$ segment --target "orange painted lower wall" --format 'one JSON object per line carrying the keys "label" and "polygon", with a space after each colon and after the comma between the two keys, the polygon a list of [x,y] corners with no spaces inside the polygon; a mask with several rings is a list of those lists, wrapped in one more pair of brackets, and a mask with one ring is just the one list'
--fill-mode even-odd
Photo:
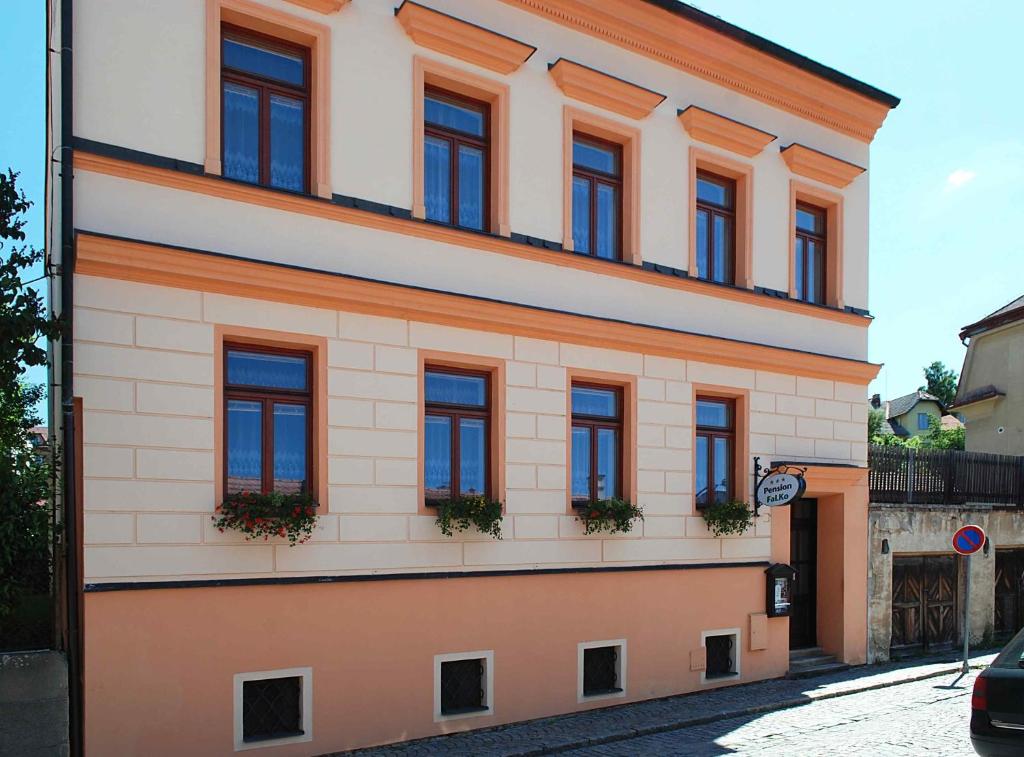
{"label": "orange painted lower wall", "polygon": [[[313,674],[313,742],[253,750],[258,755],[308,755],[415,738],[709,688],[690,667],[690,652],[701,648],[701,631],[739,628],[741,676],[724,680],[728,684],[782,676],[788,667],[788,620],[768,620],[768,650],[750,651],[750,614],[765,612],[764,566],[365,581],[336,583],[132,590],[88,593],[85,602],[86,747],[88,756],[224,755],[233,752],[233,676],[238,673],[310,666]],[[437,723],[433,722],[434,654],[493,649],[494,715]],[[577,700],[577,646],[580,642],[621,639],[627,640],[626,698],[579,704]]]}

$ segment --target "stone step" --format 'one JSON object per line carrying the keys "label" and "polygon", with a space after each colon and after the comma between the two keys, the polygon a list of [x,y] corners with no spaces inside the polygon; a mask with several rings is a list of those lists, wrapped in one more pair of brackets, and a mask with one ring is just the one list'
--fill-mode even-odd
{"label": "stone step", "polygon": [[818,665],[805,667],[801,666],[795,667],[791,666],[789,671],[786,676],[788,679],[800,679],[841,672],[849,669],[851,665],[837,661]]}
{"label": "stone step", "polygon": [[790,668],[798,667],[800,668],[813,667],[837,661],[835,655],[830,655],[823,653],[814,656],[810,656],[798,658],[790,658]]}
{"label": "stone step", "polygon": [[820,646],[812,647],[790,650],[790,660],[792,661],[807,657],[816,657],[824,654],[823,650]]}

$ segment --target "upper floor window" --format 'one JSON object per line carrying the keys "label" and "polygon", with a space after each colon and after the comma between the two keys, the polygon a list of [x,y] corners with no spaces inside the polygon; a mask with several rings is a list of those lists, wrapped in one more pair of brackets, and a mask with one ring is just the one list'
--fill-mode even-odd
{"label": "upper floor window", "polygon": [[445,368],[429,368],[425,371],[424,402],[425,409],[424,436],[424,497],[429,502],[474,495],[489,496],[490,422],[490,378],[488,374]]}
{"label": "upper floor window", "polygon": [[917,415],[917,426],[918,430],[928,430],[930,423],[930,414],[923,412],[919,412]]}
{"label": "upper floor window", "polygon": [[489,216],[489,124],[489,104],[428,87],[424,96],[424,197],[427,219],[478,230],[486,230]]}
{"label": "upper floor window", "polygon": [[273,491],[294,494],[308,491],[311,480],[311,356],[307,353],[247,346],[228,346],[225,350],[224,376],[226,481],[225,487],[228,494],[246,491],[269,493]]}
{"label": "upper floor window", "polygon": [[246,182],[299,192],[308,192],[309,154],[309,100],[310,82],[308,49],[226,24],[223,28],[221,57],[222,65],[222,156],[224,176]]}
{"label": "upper floor window", "polygon": [[572,234],[574,251],[612,260],[621,260],[622,233],[622,146],[577,133],[573,135],[572,218]]}
{"label": "upper floor window", "polygon": [[697,276],[708,281],[731,284],[735,283],[735,260],[736,184],[734,180],[705,172],[698,172],[696,179],[696,254]]}
{"label": "upper floor window", "polygon": [[572,419],[571,478],[572,500],[574,504],[592,502],[621,496],[622,486],[623,391],[617,388],[595,385],[573,383],[571,390]]}
{"label": "upper floor window", "polygon": [[735,404],[733,400],[717,398],[697,397],[696,437],[696,503],[699,508],[715,502],[726,502],[732,500],[735,487],[734,477],[735,421]]}
{"label": "upper floor window", "polygon": [[794,270],[796,298],[807,302],[821,304],[825,302],[827,243],[827,214],[825,209],[797,202],[795,214],[796,221],[794,255],[795,253]]}

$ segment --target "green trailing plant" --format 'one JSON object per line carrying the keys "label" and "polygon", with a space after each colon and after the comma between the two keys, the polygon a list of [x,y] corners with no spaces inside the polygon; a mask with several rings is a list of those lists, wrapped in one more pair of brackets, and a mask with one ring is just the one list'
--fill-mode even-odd
{"label": "green trailing plant", "polygon": [[632,530],[635,521],[644,519],[643,509],[639,506],[618,498],[611,498],[597,501],[578,506],[576,518],[584,524],[584,530],[587,535],[605,531],[612,534],[617,533],[627,533]]}
{"label": "green trailing plant", "polygon": [[754,515],[746,502],[735,501],[715,502],[707,505],[701,510],[702,516],[709,530],[714,536],[718,537],[743,534],[753,523]]}
{"label": "green trailing plant", "polygon": [[470,495],[429,503],[437,508],[436,524],[444,535],[452,536],[455,531],[466,531],[472,526],[482,533],[487,534],[496,539],[502,539],[501,526],[503,516],[501,502],[478,495]]}
{"label": "green trailing plant", "polygon": [[317,502],[308,494],[285,494],[277,491],[267,494],[250,491],[244,491],[228,495],[216,509],[213,519],[214,525],[219,531],[234,530],[242,533],[250,540],[261,538],[266,542],[271,536],[287,538],[291,546],[305,542],[311,537],[317,521]]}

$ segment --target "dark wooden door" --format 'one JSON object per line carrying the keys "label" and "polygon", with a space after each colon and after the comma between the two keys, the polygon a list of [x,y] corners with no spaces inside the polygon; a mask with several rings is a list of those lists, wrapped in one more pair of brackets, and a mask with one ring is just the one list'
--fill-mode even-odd
{"label": "dark wooden door", "polygon": [[1024,549],[997,549],[995,557],[995,633],[1002,637],[1008,637],[1013,635],[1024,626]]}
{"label": "dark wooden door", "polygon": [[892,593],[892,630],[890,651],[894,654],[949,648],[957,641],[957,609],[958,605],[957,558],[951,554],[930,556],[905,556],[893,558]]}
{"label": "dark wooden door", "polygon": [[813,500],[798,500],[791,505],[791,546],[790,565],[797,571],[792,586],[790,624],[790,649],[797,649],[815,646],[817,642],[816,629],[817,562],[817,502]]}

